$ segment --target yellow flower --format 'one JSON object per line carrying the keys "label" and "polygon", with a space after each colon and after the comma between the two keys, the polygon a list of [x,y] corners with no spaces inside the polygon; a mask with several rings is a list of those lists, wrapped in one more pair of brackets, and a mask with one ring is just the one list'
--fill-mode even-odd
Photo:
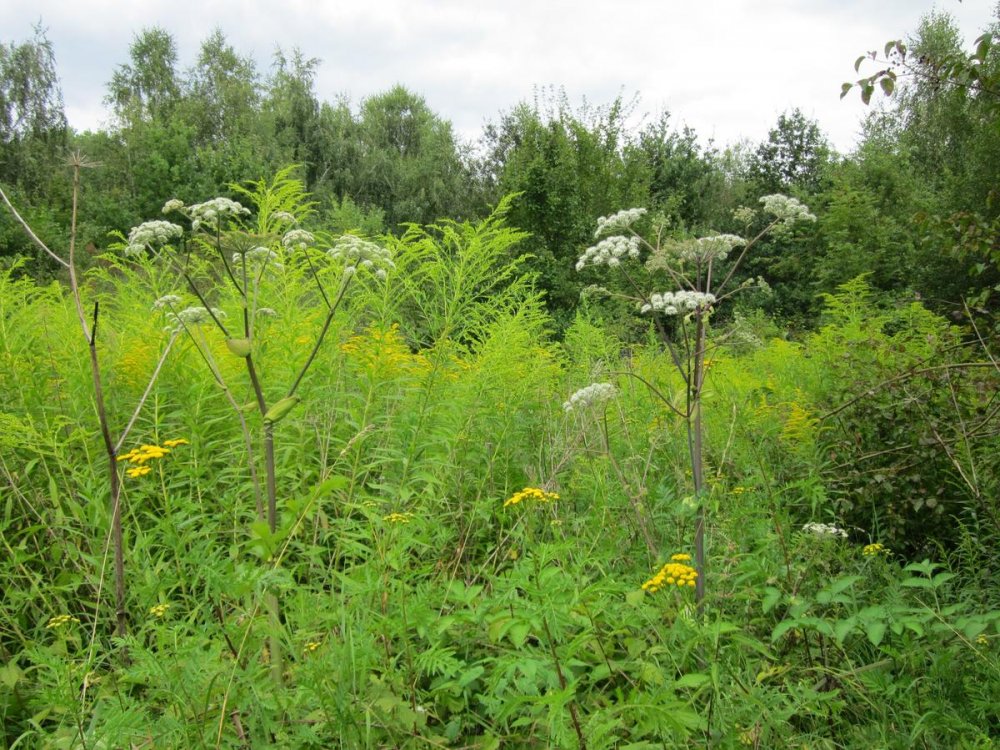
{"label": "yellow flower", "polygon": [[408,524],[413,515],[412,513],[405,513],[393,512],[383,517],[383,521],[394,524]]}
{"label": "yellow flower", "polygon": [[643,584],[641,588],[646,591],[654,593],[665,586],[692,587],[696,586],[697,571],[685,563],[691,559],[690,555],[681,553],[672,556],[671,561],[664,565],[659,572]]}
{"label": "yellow flower", "polygon": [[523,501],[530,500],[539,503],[545,503],[560,499],[560,497],[557,493],[549,492],[539,488],[525,487],[524,489],[514,494],[504,502],[504,507],[518,504]]}
{"label": "yellow flower", "polygon": [[70,623],[80,623],[79,619],[68,614],[62,614],[50,618],[46,626],[46,629],[58,630]]}
{"label": "yellow flower", "polygon": [[140,466],[136,466],[125,471],[130,478],[135,478],[146,475],[151,472],[151,467],[142,465]]}
{"label": "yellow flower", "polygon": [[321,643],[316,641],[310,641],[305,644],[303,648],[303,654],[307,654],[311,653],[315,651],[320,647]]}
{"label": "yellow flower", "polygon": [[880,543],[867,544],[863,549],[861,553],[865,556],[890,555],[890,550]]}
{"label": "yellow flower", "polygon": [[163,445],[168,448],[171,448],[183,445],[188,445],[190,444],[188,440],[183,438],[177,438],[175,439],[167,440],[163,442]]}
{"label": "yellow flower", "polygon": [[162,604],[155,605],[149,609],[149,614],[153,617],[158,619],[163,617],[171,606],[171,603],[160,603]]}

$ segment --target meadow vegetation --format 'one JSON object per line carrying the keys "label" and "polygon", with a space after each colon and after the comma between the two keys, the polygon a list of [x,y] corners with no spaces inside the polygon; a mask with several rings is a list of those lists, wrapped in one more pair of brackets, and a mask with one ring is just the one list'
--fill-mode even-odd
{"label": "meadow vegetation", "polygon": [[[486,133],[492,150],[472,168],[425,176],[434,148],[415,162],[380,162],[395,192],[378,198],[333,168],[319,138],[338,131],[284,129],[295,165],[264,172],[240,134],[206,140],[198,158],[249,175],[192,170],[181,192],[151,195],[161,181],[120,183],[130,200],[114,204],[107,176],[77,157],[69,180],[27,168],[4,186],[6,259],[0,275],[0,748],[673,748],[995,748],[1000,731],[1000,392],[993,185],[974,167],[932,185],[923,120],[897,130],[877,113],[858,155],[837,160],[816,142],[808,155],[788,153],[795,133],[818,135],[795,113],[741,167],[660,124],[635,137],[521,106]],[[376,144],[382,118],[413,104],[401,90],[370,100],[359,113],[300,107],[311,62],[281,58],[266,106],[229,80],[227,106],[258,102],[228,125],[282,124],[281,112],[327,117]],[[115,134],[75,134],[79,145],[168,147],[158,108],[209,100],[211,75],[140,97],[122,66],[110,90],[121,122]],[[911,86],[893,89],[902,109],[947,131],[960,107],[982,154],[995,156],[1000,108],[971,82],[929,81],[919,69]],[[946,20],[931,18],[921,31],[928,50],[949,54]],[[426,143],[447,144],[447,125],[414,108]],[[31,134],[18,134],[3,153],[36,166],[44,150],[17,150]],[[169,38],[150,33],[133,53],[169,55]],[[987,46],[977,81],[996,74],[996,52]],[[43,199],[60,187],[70,197],[46,212]]]}

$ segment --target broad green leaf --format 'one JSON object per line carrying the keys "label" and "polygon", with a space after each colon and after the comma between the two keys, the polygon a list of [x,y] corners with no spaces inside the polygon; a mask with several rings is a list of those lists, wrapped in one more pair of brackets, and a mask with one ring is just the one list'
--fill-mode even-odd
{"label": "broad green leaf", "polygon": [[875,646],[879,646],[885,636],[886,626],[885,622],[873,621],[866,624],[865,628],[866,634],[870,642]]}

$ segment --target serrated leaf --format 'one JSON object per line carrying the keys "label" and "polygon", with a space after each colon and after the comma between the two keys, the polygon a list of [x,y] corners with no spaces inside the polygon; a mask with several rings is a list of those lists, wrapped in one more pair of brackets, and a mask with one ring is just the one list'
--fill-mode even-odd
{"label": "serrated leaf", "polygon": [[857,624],[857,620],[855,617],[851,617],[844,620],[838,621],[834,626],[833,630],[834,636],[838,643],[842,644],[847,635],[854,629]]}
{"label": "serrated leaf", "polygon": [[875,646],[879,646],[884,637],[886,629],[886,623],[879,621],[874,621],[866,624],[865,631],[870,642]]}

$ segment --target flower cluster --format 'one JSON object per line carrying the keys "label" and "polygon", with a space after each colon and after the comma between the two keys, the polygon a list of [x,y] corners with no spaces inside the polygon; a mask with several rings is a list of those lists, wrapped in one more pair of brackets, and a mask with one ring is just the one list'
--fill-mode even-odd
{"label": "flower cluster", "polygon": [[169,244],[171,240],[182,236],[183,232],[182,227],[167,221],[153,220],[141,224],[135,227],[130,231],[124,253],[128,256],[135,256],[143,254],[147,248],[154,248]]}
{"label": "flower cluster", "polygon": [[[186,308],[176,313],[172,312],[167,312],[166,317],[171,324],[167,329],[171,331],[178,331],[187,326],[201,325],[210,321],[211,317],[209,310],[202,306],[195,306]],[[217,318],[225,318],[226,314],[223,310],[216,308],[212,308],[211,312]]]}
{"label": "flower cluster", "polygon": [[157,619],[163,618],[172,605],[169,603],[161,603],[156,605],[155,605],[149,609],[149,615]]}
{"label": "flower cluster", "polygon": [[172,308],[178,305],[182,300],[181,296],[174,294],[168,294],[159,298],[154,302],[153,309]]}
{"label": "flower cluster", "polygon": [[232,259],[233,265],[238,265],[241,261],[251,264],[266,264],[275,268],[283,268],[282,264],[279,262],[280,254],[275,250],[261,246],[257,246],[243,253],[233,253]]}
{"label": "flower cluster", "polygon": [[848,532],[832,524],[827,524],[821,523],[812,522],[804,524],[801,531],[819,536],[824,536],[846,538],[848,537]]}
{"label": "flower cluster", "polygon": [[184,208],[184,202],[175,198],[167,201],[163,206],[160,213],[166,214],[178,211]]}
{"label": "flower cluster", "polygon": [[184,437],[165,441],[162,446],[156,445],[143,445],[117,457],[118,462],[127,462],[133,466],[125,471],[130,478],[137,478],[150,473],[151,468],[147,463],[153,460],[164,458],[175,447],[190,444]]}
{"label": "flower cluster", "polygon": [[315,238],[313,234],[303,229],[291,229],[282,238],[282,243],[288,250],[304,250],[315,243]]}
{"label": "flower cluster", "polygon": [[638,237],[615,236],[606,238],[595,245],[587,248],[575,264],[578,272],[588,265],[615,267],[619,266],[624,258],[638,259],[640,252],[640,241]]}
{"label": "flower cluster", "polygon": [[725,259],[734,248],[746,246],[747,241],[738,235],[728,234],[722,234],[698,239],[696,243],[699,256],[696,258],[702,262]]}
{"label": "flower cluster", "polygon": [[383,517],[383,521],[393,524],[408,524],[413,516],[413,514],[406,512],[402,513],[398,512],[393,512]]}
{"label": "flower cluster", "polygon": [[890,554],[890,550],[880,543],[874,543],[864,546],[862,553],[864,556],[873,557],[880,555],[884,555],[888,556]]}
{"label": "flower cluster", "polygon": [[504,507],[516,505],[524,501],[533,501],[537,503],[546,503],[560,499],[560,496],[556,493],[546,491],[539,488],[526,487],[513,495],[504,502]]}
{"label": "flower cluster", "polygon": [[576,391],[570,396],[569,400],[563,403],[563,408],[567,413],[576,410],[581,410],[604,402],[614,397],[617,392],[614,386],[609,383],[592,383],[592,384]]}
{"label": "flower cluster", "polygon": [[594,234],[595,239],[607,234],[629,228],[634,223],[644,215],[648,211],[644,208],[632,208],[619,211],[616,213],[608,216],[600,217],[597,222],[597,228]]}
{"label": "flower cluster", "polygon": [[685,290],[674,292],[655,293],[651,295],[650,301],[641,307],[641,312],[644,313],[652,311],[661,312],[667,315],[673,315],[690,312],[700,309],[706,309],[716,302],[716,297],[709,293]]}
{"label": "flower cluster", "polygon": [[376,276],[381,279],[386,278],[386,269],[394,269],[390,251],[374,243],[350,234],[341,236],[327,253],[331,258],[345,263],[345,274],[350,277],[358,268],[367,269],[375,269]]}
{"label": "flower cluster", "polygon": [[224,197],[218,197],[208,201],[190,206],[189,210],[192,221],[192,230],[197,231],[203,227],[209,231],[218,229],[222,221],[229,218],[235,218],[243,215],[250,216],[250,211],[239,203]]}
{"label": "flower cluster", "polygon": [[279,211],[272,214],[271,218],[276,221],[292,224],[296,223],[296,218],[292,213],[285,211]]}
{"label": "flower cluster", "polygon": [[763,206],[765,211],[773,215],[787,227],[799,221],[816,221],[816,216],[810,212],[807,207],[794,198],[779,194],[774,194],[761,197],[760,202]]}
{"label": "flower cluster", "polygon": [[46,626],[46,629],[57,630],[71,623],[80,623],[79,619],[68,614],[62,614],[50,618]]}
{"label": "flower cluster", "polygon": [[658,573],[642,585],[642,589],[650,593],[654,593],[665,586],[690,587],[696,586],[697,572],[693,567],[688,564],[691,560],[691,555],[683,553],[672,555],[670,562],[664,565]]}
{"label": "flower cluster", "polygon": [[307,654],[311,653],[315,651],[320,647],[321,643],[317,641],[310,641],[305,644],[303,648],[303,654]]}

